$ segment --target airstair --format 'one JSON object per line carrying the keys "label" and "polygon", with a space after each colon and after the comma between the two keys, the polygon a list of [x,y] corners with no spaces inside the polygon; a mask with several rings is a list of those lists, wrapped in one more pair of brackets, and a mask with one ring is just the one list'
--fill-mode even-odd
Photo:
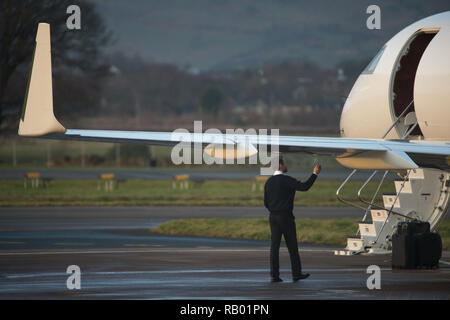
{"label": "airstair", "polygon": [[[357,206],[364,210],[364,217],[359,223],[356,235],[347,237],[347,247],[343,250],[334,251],[336,255],[371,254],[381,254],[390,253],[392,246],[392,235],[396,232],[397,222],[417,220],[429,222],[431,231],[435,230],[444,217],[449,205],[450,173],[435,169],[420,168],[408,170],[404,178],[394,180],[396,193],[382,193],[383,206],[374,205],[376,194],[372,197],[372,201],[368,201],[361,196],[361,192],[376,173],[375,171],[358,191],[358,197],[361,202],[369,205],[365,208]],[[384,181],[388,171],[385,171],[378,185],[377,193]],[[349,204],[348,200],[340,199]]]}
{"label": "airstair", "polygon": [[[390,253],[392,248],[392,236],[396,231],[398,222],[415,220],[429,222],[431,231],[435,230],[446,214],[449,205],[450,173],[439,169],[420,168],[400,171],[396,174],[401,177],[394,180],[395,188],[395,193],[382,193],[382,206],[376,205],[375,201],[382,186],[385,181],[389,171],[384,172],[371,199],[365,199],[362,195],[363,191],[371,180],[377,175],[379,171],[373,171],[358,191],[358,202],[346,200],[340,195],[341,191],[357,170],[353,170],[340,186],[336,193],[339,200],[346,204],[362,209],[365,214],[358,225],[357,234],[347,237],[347,245],[345,249],[335,251],[335,255],[374,254],[381,254]],[[404,133],[401,139],[406,139],[418,124],[413,111],[406,113],[414,105],[412,101],[397,119],[388,129],[382,137],[383,139],[397,124]]]}

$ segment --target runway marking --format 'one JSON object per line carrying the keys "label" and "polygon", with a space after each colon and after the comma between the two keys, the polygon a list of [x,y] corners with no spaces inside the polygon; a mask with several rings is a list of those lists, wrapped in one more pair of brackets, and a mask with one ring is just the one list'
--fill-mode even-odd
{"label": "runway marking", "polygon": [[0,244],[24,244],[24,242],[10,241],[0,241]]}
{"label": "runway marking", "polygon": [[[170,248],[158,249],[153,249],[129,250],[103,250],[81,251],[47,251],[25,252],[0,252],[0,256],[17,255],[47,255],[70,254],[104,254],[127,253],[136,253],[169,252],[210,252],[267,252],[271,248],[257,249],[194,249],[188,248],[184,249],[176,248]],[[335,250],[327,249],[300,249],[300,252],[326,252],[333,253]]]}
{"label": "runway marking", "polygon": [[93,245],[93,243],[84,243],[78,242],[74,242],[72,243],[55,243],[55,245],[62,246],[71,246],[80,245],[84,246]]}
{"label": "runway marking", "polygon": [[129,244],[127,243],[122,246],[129,247],[147,247],[150,245],[146,244]]}

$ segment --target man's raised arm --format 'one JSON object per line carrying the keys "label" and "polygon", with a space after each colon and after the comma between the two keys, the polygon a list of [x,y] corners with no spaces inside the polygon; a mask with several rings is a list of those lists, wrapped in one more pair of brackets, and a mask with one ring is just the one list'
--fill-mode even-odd
{"label": "man's raised arm", "polygon": [[309,178],[306,182],[302,182],[299,180],[298,179],[295,188],[298,191],[308,191],[312,186],[321,170],[321,166],[322,165],[318,164],[314,167],[313,172]]}

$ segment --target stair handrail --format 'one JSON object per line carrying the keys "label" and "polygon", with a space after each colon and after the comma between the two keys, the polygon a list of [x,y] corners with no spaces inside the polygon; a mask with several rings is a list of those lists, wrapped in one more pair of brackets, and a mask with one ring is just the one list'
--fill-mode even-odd
{"label": "stair handrail", "polygon": [[389,208],[388,214],[386,218],[383,222],[383,224],[377,237],[373,243],[377,243],[382,232],[385,226],[387,221],[389,218],[391,213],[393,213],[402,216],[402,217],[414,220],[418,220],[415,218],[411,217],[401,214],[397,213],[392,210],[409,176],[410,170],[408,170],[406,175],[405,176],[398,192],[397,193],[395,198],[392,204],[390,210]]}
{"label": "stair handrail", "polygon": [[366,209],[364,216],[362,220],[363,222],[365,221],[369,211],[370,211],[374,203],[376,197],[384,181],[387,174],[388,174],[389,170],[386,170],[383,175],[371,200],[370,203],[364,200],[361,195],[362,190],[363,190],[376,174],[379,171],[375,170],[372,174],[361,187],[358,191],[358,199],[362,202],[368,204],[368,206]]}
{"label": "stair handrail", "polygon": [[362,210],[366,210],[366,208],[360,206],[352,203],[344,199],[340,196],[340,192],[343,187],[349,180],[354,174],[357,170],[358,169],[353,169],[353,170],[347,177],[339,187],[336,192],[337,199],[345,204],[358,208]]}
{"label": "stair handrail", "polygon": [[414,100],[412,100],[408,105],[401,113],[397,118],[389,127],[385,133],[383,135],[381,139],[384,139],[392,129],[400,120],[402,117],[406,112],[406,111],[410,109],[410,108],[413,104]]}
{"label": "stair handrail", "polygon": [[[368,206],[365,210],[365,213],[362,221],[365,221],[368,213],[371,208],[374,204],[375,199],[382,185],[389,170],[385,171],[383,176],[379,183],[375,192],[370,202],[370,203],[361,198],[361,192],[373,178],[377,172],[377,170],[375,170],[364,183],[358,191],[358,199],[362,202],[368,204]],[[401,113],[397,119],[392,123],[388,129],[381,138],[384,139],[387,135],[398,122],[401,118],[410,108],[413,104],[414,100],[412,100],[408,105]],[[416,122],[412,127],[408,128],[402,138],[403,139],[417,126],[418,122]],[[400,215],[402,214],[396,213]]]}
{"label": "stair handrail", "polygon": [[[385,210],[385,208],[379,206],[374,204],[375,199],[382,185],[389,170],[386,170],[370,202],[365,201],[361,196],[361,192],[367,185],[375,175],[377,173],[377,169],[373,172],[360,188],[358,191],[358,199],[362,202],[368,204],[368,208],[365,208],[350,202],[344,199],[340,196],[340,192],[344,186],[354,174],[358,169],[354,169],[347,177],[339,187],[336,192],[337,199],[343,203],[365,211],[362,221],[365,221],[368,213],[372,207],[374,207]],[[384,139],[392,129],[400,120],[411,107],[414,101],[413,99],[408,105],[401,113],[397,118],[389,127],[380,139]],[[388,213],[388,218],[391,213],[410,219],[414,219],[412,218],[392,210],[394,205],[397,200],[399,194],[397,194],[393,204],[390,209]],[[418,125],[417,121],[413,126],[408,129],[401,139],[403,139]],[[380,235],[384,227],[387,219],[384,222],[380,232]],[[404,180],[400,190],[401,191],[406,180]],[[378,236],[375,242],[378,241],[379,234]],[[359,232],[358,228],[357,235]],[[408,174],[406,177],[409,175],[409,171]]]}
{"label": "stair handrail", "polygon": [[[365,221],[368,213],[372,207],[377,207],[385,210],[385,208],[378,206],[374,204],[375,199],[389,171],[390,170],[385,171],[370,202],[367,201],[362,198],[361,193],[362,191],[376,174],[378,170],[375,170],[369,177],[361,187],[358,191],[358,199],[362,202],[368,204],[368,206],[365,210],[365,213],[362,221]],[[414,100],[412,100],[408,105],[401,113],[398,117],[390,126],[384,134],[383,134],[382,138],[383,140],[392,129],[399,121],[402,117],[410,108],[413,104]],[[405,139],[414,129],[418,124],[417,122],[406,130],[404,134],[401,139]],[[393,211],[393,205],[389,212],[402,216],[406,218],[411,218],[407,216]],[[403,182],[401,189],[403,188],[404,183]],[[397,200],[398,194],[394,203]]]}
{"label": "stair handrail", "polygon": [[411,126],[411,127],[407,129],[405,133],[402,137],[402,139],[404,139],[417,127],[418,123],[417,121],[412,125]]}
{"label": "stair handrail", "polygon": [[[385,208],[377,206],[373,203],[376,196],[389,170],[386,170],[380,183],[370,203],[366,201],[360,196],[360,191],[362,190],[362,186],[358,192],[358,199],[364,203],[366,203],[369,205],[366,212],[372,207],[374,206],[385,210]],[[389,218],[390,212],[408,219],[417,220],[417,219],[401,214],[392,210],[394,205],[398,198],[405,183],[408,178],[410,171],[407,171],[399,191],[396,196],[396,197],[388,213]],[[401,138],[402,140],[406,138],[414,129],[418,124],[417,120],[410,128],[408,128]],[[414,99],[409,104],[390,128],[383,136],[383,139],[394,125],[410,107],[413,103]],[[376,171],[368,178],[371,179],[376,172]],[[387,219],[386,219],[380,232],[381,232]],[[364,218],[367,216],[365,214]]]}
{"label": "stair handrail", "polygon": [[[415,220],[419,220],[416,218],[414,218],[392,210],[393,208],[393,206],[390,207],[389,212],[395,215],[401,216],[408,219]],[[371,207],[383,210],[387,210],[385,209],[387,208],[379,206],[373,203],[371,203],[365,200],[361,197],[360,200],[365,203],[369,205],[371,205]],[[399,195],[398,193],[397,196],[394,202],[394,205]]]}
{"label": "stair handrail", "polygon": [[[386,170],[383,175],[372,198],[370,202],[369,202],[362,198],[361,193],[360,193],[365,185],[359,189],[358,194],[358,199],[369,206],[366,209],[366,211],[362,221],[364,222],[366,219],[368,212],[373,208],[381,209],[382,210],[386,210],[386,208],[374,204],[375,199],[385,179],[390,170]],[[393,207],[392,205],[389,211],[389,212],[395,215],[398,215],[404,217],[404,218],[413,220],[417,220],[417,219],[397,212],[393,210],[392,211]],[[376,170],[367,180],[365,184],[367,184],[370,180],[376,173]],[[398,195],[397,194],[396,200],[395,198],[394,204],[397,199]],[[384,224],[382,228],[380,231],[381,232],[384,227]],[[359,229],[358,228],[357,234],[359,233]],[[389,218],[389,213],[388,216]]]}

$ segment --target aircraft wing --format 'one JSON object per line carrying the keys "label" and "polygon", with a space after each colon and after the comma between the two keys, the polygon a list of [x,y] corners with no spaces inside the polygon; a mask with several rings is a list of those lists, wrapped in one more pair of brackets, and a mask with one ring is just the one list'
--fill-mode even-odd
{"label": "aircraft wing", "polygon": [[344,165],[348,164],[350,168],[369,169],[409,169],[421,167],[430,167],[445,170],[450,170],[450,142],[442,142],[411,140],[360,139],[354,138],[291,136],[207,133],[177,132],[158,132],[67,129],[63,132],[51,133],[39,136],[44,138],[67,140],[126,143],[135,143],[152,145],[173,146],[182,143],[186,146],[212,149],[223,146],[231,147],[242,156],[250,156],[261,150],[273,150],[275,145],[280,152],[298,152],[335,157]]}
{"label": "aircraft wing", "polygon": [[50,36],[50,28],[48,24],[40,23],[38,29],[32,67],[22,114],[19,125],[19,135],[55,139],[106,142],[151,144],[156,145],[175,146],[182,142],[193,147],[200,147],[213,156],[217,156],[219,150],[224,146],[233,146],[235,152],[232,157],[236,158],[252,156],[264,148],[272,150],[276,147],[282,152],[303,152],[311,154],[334,156],[342,164],[351,168],[368,169],[412,169],[420,166],[450,170],[450,142],[444,141],[440,142],[417,140],[412,141],[402,140],[367,139],[322,137],[286,136],[247,134],[223,134],[219,132],[210,133],[206,132],[190,133],[186,131],[180,132],[157,132],[65,129],[55,117],[53,111],[53,105]]}

